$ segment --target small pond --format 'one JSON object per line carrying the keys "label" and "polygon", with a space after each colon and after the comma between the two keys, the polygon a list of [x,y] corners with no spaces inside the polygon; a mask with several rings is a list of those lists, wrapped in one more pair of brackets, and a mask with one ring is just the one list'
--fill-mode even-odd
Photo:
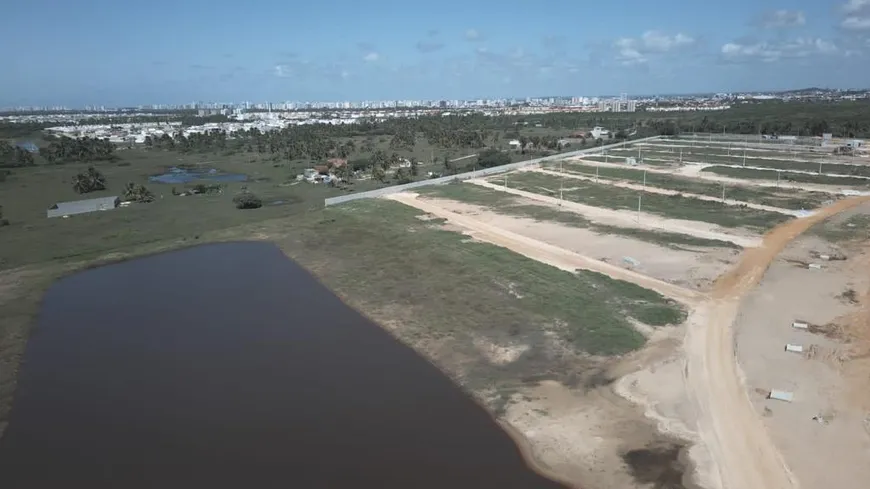
{"label": "small pond", "polygon": [[149,177],[150,182],[170,184],[184,184],[196,181],[231,182],[242,182],[248,179],[247,175],[241,174],[224,173],[215,169],[203,170],[172,167],[168,172],[160,175],[156,175]]}
{"label": "small pond", "polygon": [[16,396],[5,436],[0,441],[0,488],[76,488],[394,488],[399,489],[562,488],[527,468],[513,440],[477,405],[436,368],[344,303],[274,246],[266,243],[226,243],[202,246],[93,269],[60,280],[48,290],[25,353]]}

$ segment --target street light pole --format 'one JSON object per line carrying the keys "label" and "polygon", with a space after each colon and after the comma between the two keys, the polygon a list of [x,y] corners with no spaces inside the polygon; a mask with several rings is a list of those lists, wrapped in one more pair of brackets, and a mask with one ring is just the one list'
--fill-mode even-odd
{"label": "street light pole", "polygon": [[639,224],[641,211],[642,194],[639,194],[638,197],[638,208],[637,221]]}

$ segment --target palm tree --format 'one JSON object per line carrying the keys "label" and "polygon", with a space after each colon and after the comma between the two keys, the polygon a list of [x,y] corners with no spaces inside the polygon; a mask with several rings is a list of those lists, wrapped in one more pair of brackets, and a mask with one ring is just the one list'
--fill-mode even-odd
{"label": "palm tree", "polygon": [[123,195],[125,201],[130,201],[142,203],[153,202],[155,198],[152,192],[143,185],[130,182],[125,187]]}
{"label": "palm tree", "polygon": [[105,177],[97,170],[93,167],[89,167],[87,171],[76,175],[73,180],[73,188],[77,193],[82,194],[100,190],[105,190],[107,187],[107,183]]}

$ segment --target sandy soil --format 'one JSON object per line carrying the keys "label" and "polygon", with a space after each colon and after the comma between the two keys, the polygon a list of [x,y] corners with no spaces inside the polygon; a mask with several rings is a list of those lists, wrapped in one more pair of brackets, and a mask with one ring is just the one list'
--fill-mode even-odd
{"label": "sandy soil", "polygon": [[[707,201],[721,202],[727,205],[736,206],[742,206],[755,209],[795,216],[802,216],[803,212],[799,211],[741,201],[730,199],[723,200],[712,196],[682,192],[651,186],[647,186],[624,182],[606,179],[597,181],[602,184],[663,195],[681,195]],[[542,169],[538,168],[533,171],[559,177],[589,181],[596,181],[595,177],[589,177],[581,175],[569,173],[562,173],[555,171]]]}
{"label": "sandy soil", "polygon": [[[688,288],[704,290],[737,259],[738,251],[725,248],[698,248],[695,252],[688,248],[674,249],[615,235],[601,235],[588,229],[572,227],[556,222],[542,221],[495,212],[483,207],[450,200],[417,197],[448,211],[470,217],[477,221],[573,252],[636,271],[645,275]],[[533,204],[536,202],[518,198],[519,204]],[[640,265],[634,266],[627,261],[626,256],[636,260]]]}
{"label": "sandy soil", "polygon": [[[655,423],[660,434],[690,442],[691,479],[707,488],[742,489],[778,489],[820,486],[832,481],[828,467],[834,462],[854,469],[844,469],[831,487],[864,487],[868,478],[867,447],[855,433],[863,422],[861,408],[865,396],[849,400],[855,410],[819,401],[834,399],[833,390],[840,385],[861,386],[870,369],[856,368],[840,382],[816,372],[818,383],[809,382],[810,374],[788,362],[832,368],[828,364],[840,357],[836,346],[819,340],[815,358],[808,360],[782,352],[784,338],[757,339],[751,335],[786,330],[795,313],[789,304],[768,304],[764,288],[769,281],[790,289],[774,293],[805,308],[808,319],[825,310],[838,314],[847,312],[819,302],[813,283],[836,290],[849,283],[842,278],[819,279],[827,271],[798,269],[785,257],[774,265],[759,292],[753,292],[781,251],[809,227],[832,215],[870,201],[868,197],[841,200],[811,216],[786,222],[766,235],[762,246],[746,250],[738,264],[716,280],[709,294],[700,293],[600,261],[501,228],[405,193],[388,197],[447,219],[454,225],[468,230],[473,237],[498,244],[530,257],[564,269],[589,269],[650,288],[685,303],[691,311],[684,326],[670,330],[665,338],[652,338],[646,348],[611,365],[608,376],[617,381],[611,386],[585,391],[549,382],[527,388],[503,418],[523,435],[531,452],[544,469],[574,483],[606,487],[639,487],[639,482],[625,476],[630,472],[621,458],[627,447],[656,440],[654,433],[639,435],[643,429],[626,430],[642,416]],[[796,402],[771,407],[754,390],[762,383],[796,391]],[[479,344],[495,362],[509,362],[517,347]],[[867,324],[867,316],[849,317],[846,324],[854,329]],[[634,410],[614,399],[613,392],[638,405]],[[832,452],[817,449],[820,438],[828,437]],[[807,246],[820,249],[821,244],[800,240],[794,247]],[[837,441],[851,435],[855,437],[834,451]],[[811,420],[820,413],[827,425]],[[856,338],[869,336],[864,329]],[[803,277],[790,276],[796,269]],[[861,310],[870,311],[870,301]],[[800,371],[800,386],[794,381]],[[746,361],[747,374],[740,368]],[[735,328],[741,329],[735,340]]]}
{"label": "sandy soil", "polygon": [[769,265],[781,250],[793,239],[807,229],[825,218],[870,200],[864,197],[840,201],[807,218],[793,220],[777,227],[766,236],[763,247],[747,250],[738,266],[716,282],[710,299],[702,304],[690,315],[685,342],[686,365],[685,376],[689,397],[696,410],[698,435],[710,454],[709,460],[716,464],[700,468],[701,476],[719,473],[723,487],[737,489],[773,489],[798,487],[798,483],[771,437],[762,419],[750,400],[749,393],[743,383],[744,375],[735,361],[734,324],[741,300],[762,278]]}
{"label": "sandy soil", "polygon": [[557,198],[497,185],[484,180],[470,179],[466,182],[501,191],[552,205],[559,206],[563,209],[580,214],[594,222],[615,226],[673,232],[704,238],[731,242],[744,247],[758,246],[762,240],[748,231],[739,229],[727,229],[708,223],[693,221],[665,218],[651,214],[641,212],[639,220],[637,212],[601,208],[568,201],[561,201]]}
{"label": "sandy soil", "polygon": [[450,223],[465,229],[467,234],[476,239],[502,246],[520,254],[567,271],[588,270],[599,272],[612,278],[631,282],[656,291],[667,297],[683,302],[692,302],[698,297],[697,292],[647,276],[643,274],[566,250],[480,221],[469,216],[450,211],[431,201],[419,199],[417,194],[406,192],[394,194],[385,197],[419,209],[446,220]]}
{"label": "sandy soil", "polygon": [[[870,413],[870,375],[865,356],[870,352],[870,332],[867,328],[869,273],[870,261],[867,254],[852,255],[847,261],[821,262],[823,270],[807,269],[786,260],[815,261],[810,254],[814,251],[828,254],[837,250],[828,243],[814,236],[805,236],[793,242],[768,270],[759,286],[748,295],[736,323],[738,360],[745,373],[753,405],[803,488],[866,488],[870,479],[870,435],[865,426]],[[796,330],[790,326],[796,318],[818,325],[838,324],[847,331],[835,329],[833,337]],[[766,399],[764,395],[771,388],[794,392],[794,402],[787,403]],[[864,301],[860,307],[838,296],[848,289],[860,291]],[[800,354],[783,351],[786,343],[801,345],[806,353]]]}

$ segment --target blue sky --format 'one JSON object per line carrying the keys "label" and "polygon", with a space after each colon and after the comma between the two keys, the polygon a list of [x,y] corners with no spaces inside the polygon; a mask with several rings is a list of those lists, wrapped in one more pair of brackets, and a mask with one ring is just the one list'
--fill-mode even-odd
{"label": "blue sky", "polygon": [[89,0],[85,2],[29,0],[6,3],[0,16],[0,106],[61,104],[77,106],[88,104],[124,105],[202,101],[245,101],[482,98],[547,95],[643,94],[785,89],[818,86],[847,88],[870,86],[870,0],[735,0],[720,2],[675,0],[599,2],[548,0],[444,0],[421,3],[378,0],[251,1],[199,0]]}

